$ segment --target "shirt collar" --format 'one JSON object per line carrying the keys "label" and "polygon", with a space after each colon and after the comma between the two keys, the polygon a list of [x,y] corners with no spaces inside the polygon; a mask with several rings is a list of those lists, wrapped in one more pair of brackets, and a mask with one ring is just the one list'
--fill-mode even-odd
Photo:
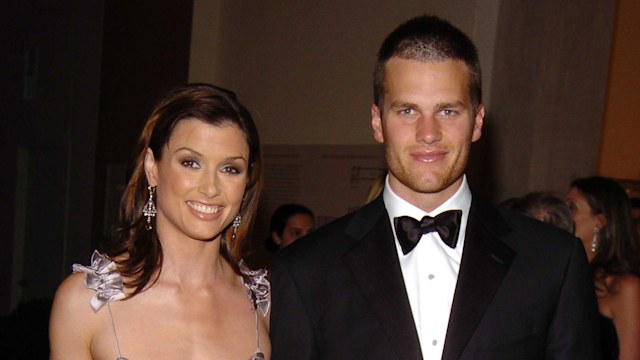
{"label": "shirt collar", "polygon": [[[470,189],[465,175],[464,175],[459,189],[447,200],[432,211],[428,213],[408,202],[393,192],[389,185],[389,175],[387,175],[383,192],[383,199],[392,225],[394,217],[403,216],[410,216],[418,220],[426,215],[435,216],[445,211],[459,209],[463,212],[460,225],[460,231],[458,241],[457,249],[462,249],[466,235],[466,229],[472,197]],[[393,229],[394,235],[395,238],[395,229]]]}

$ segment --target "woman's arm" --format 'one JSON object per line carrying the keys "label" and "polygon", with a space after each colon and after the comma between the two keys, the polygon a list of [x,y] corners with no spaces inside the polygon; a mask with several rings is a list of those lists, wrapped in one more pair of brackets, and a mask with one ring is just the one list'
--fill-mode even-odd
{"label": "woman's arm", "polygon": [[51,312],[49,326],[50,356],[51,360],[65,359],[92,360],[90,349],[92,326],[95,322],[96,314],[94,314],[90,306],[90,301],[93,291],[85,288],[84,281],[86,275],[78,273],[69,276],[59,287],[55,296]]}
{"label": "woman's arm", "polygon": [[619,360],[635,360],[640,359],[640,278],[632,275],[626,275],[618,278],[614,294],[610,294],[611,298],[610,306],[614,323],[618,337],[620,352]]}

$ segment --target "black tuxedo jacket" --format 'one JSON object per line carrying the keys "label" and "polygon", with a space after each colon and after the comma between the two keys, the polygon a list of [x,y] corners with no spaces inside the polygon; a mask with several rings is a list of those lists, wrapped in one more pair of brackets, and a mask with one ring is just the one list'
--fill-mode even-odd
{"label": "black tuxedo jacket", "polygon": [[[463,254],[446,337],[442,359],[599,359],[598,313],[592,279],[583,248],[579,241],[568,233],[524,216],[497,208],[473,196]],[[281,251],[274,261],[272,288],[271,340],[274,360],[321,359],[359,359],[404,360],[423,359],[402,276],[387,211],[381,196],[372,203],[315,231]]]}

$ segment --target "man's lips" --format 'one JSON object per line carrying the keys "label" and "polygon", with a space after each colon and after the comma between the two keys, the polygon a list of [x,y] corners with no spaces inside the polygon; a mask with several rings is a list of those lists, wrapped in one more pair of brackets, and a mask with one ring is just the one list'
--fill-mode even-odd
{"label": "man's lips", "polygon": [[417,161],[430,163],[442,160],[446,156],[448,152],[443,150],[436,150],[432,151],[414,151],[410,153],[410,156]]}

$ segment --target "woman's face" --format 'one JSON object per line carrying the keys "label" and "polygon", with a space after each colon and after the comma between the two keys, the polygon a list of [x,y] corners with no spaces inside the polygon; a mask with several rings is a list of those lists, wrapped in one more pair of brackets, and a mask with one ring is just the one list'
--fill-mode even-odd
{"label": "woman's face", "polygon": [[155,159],[150,149],[145,159],[145,169],[150,186],[156,186],[157,212],[156,226],[160,239],[185,237],[203,241],[207,241],[217,238],[239,212],[248,178],[249,152],[245,136],[239,127],[231,123],[220,126],[214,126],[196,119],[186,119],[178,122],[174,129],[168,142],[162,149],[162,156],[160,160]]}
{"label": "woman's face", "polygon": [[565,199],[568,206],[571,211],[575,226],[574,235],[579,238],[580,238],[590,259],[592,253],[591,246],[594,233],[594,229],[601,229],[604,225],[599,216],[593,214],[592,210],[588,203],[586,198],[581,191],[573,187],[572,187],[566,195]]}
{"label": "woman's face", "polygon": [[290,216],[281,236],[274,232],[272,235],[275,243],[281,248],[289,245],[299,238],[308,234],[315,226],[313,218],[307,214],[297,214]]}

